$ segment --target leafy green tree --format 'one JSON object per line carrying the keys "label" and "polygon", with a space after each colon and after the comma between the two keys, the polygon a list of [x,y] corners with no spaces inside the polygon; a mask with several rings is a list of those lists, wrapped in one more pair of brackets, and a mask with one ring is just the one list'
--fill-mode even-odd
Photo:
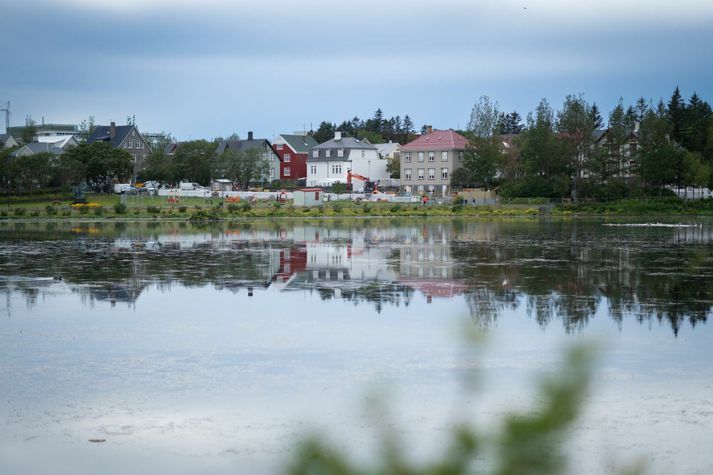
{"label": "leafy green tree", "polygon": [[164,183],[176,183],[177,179],[176,161],[170,156],[165,154],[163,146],[158,148],[146,157],[144,169],[140,172],[140,176],[143,181],[150,180],[155,180]]}
{"label": "leafy green tree", "polygon": [[500,173],[502,165],[503,155],[501,145],[501,141],[498,135],[493,135],[489,137],[481,137],[473,136],[469,137],[469,145],[464,154],[463,168],[470,170],[470,178],[476,183],[487,189],[491,189],[495,184]]}
{"label": "leafy green tree", "polygon": [[82,164],[84,172],[84,179],[90,187],[96,191],[111,191],[111,185],[113,180],[124,182],[129,180],[133,172],[133,161],[131,155],[124,149],[115,148],[105,142],[95,142],[91,144],[82,144],[66,152],[68,163],[73,160]]}
{"label": "leafy green tree", "polygon": [[528,127],[524,135],[522,143],[522,155],[523,167],[526,174],[546,178],[551,178],[561,175],[568,175],[568,162],[563,145],[560,141],[556,131],[557,123],[555,112],[546,100],[542,99],[536,108],[535,115],[528,116]]}
{"label": "leafy green tree", "polygon": [[77,158],[76,154],[65,153],[57,157],[53,164],[52,171],[53,181],[60,186],[67,189],[79,184],[85,180],[87,170],[85,164]]}
{"label": "leafy green tree", "polygon": [[239,184],[243,189],[247,189],[251,183],[257,182],[262,180],[269,174],[269,163],[261,149],[254,148],[246,151],[237,152],[229,149],[216,157],[213,169],[214,176],[229,179]]}
{"label": "leafy green tree", "polygon": [[584,100],[583,96],[568,95],[565,99],[562,110],[558,113],[558,130],[561,135],[563,142],[568,149],[568,153],[570,157],[570,167],[572,175],[572,197],[575,202],[578,198],[578,183],[583,178],[590,152],[592,148],[594,138],[593,133],[595,129],[595,119],[592,113],[592,107]]}
{"label": "leafy green tree", "polygon": [[469,122],[467,128],[475,137],[482,138],[486,138],[490,137],[497,132],[500,115],[498,102],[492,102],[488,96],[484,95],[479,98],[477,103],[472,108]]}
{"label": "leafy green tree", "polygon": [[207,187],[210,183],[212,164],[215,158],[216,143],[203,140],[195,140],[182,143],[177,147],[174,156],[175,168],[174,182],[178,182],[182,180],[198,183]]}
{"label": "leafy green tree", "polygon": [[393,157],[388,159],[386,169],[387,172],[392,179],[400,179],[400,173],[401,163],[399,154]]}
{"label": "leafy green tree", "polygon": [[17,180],[24,190],[32,195],[33,188],[43,188],[50,182],[51,174],[51,163],[56,156],[48,152],[42,152],[29,155],[15,157],[15,168],[17,171]]}

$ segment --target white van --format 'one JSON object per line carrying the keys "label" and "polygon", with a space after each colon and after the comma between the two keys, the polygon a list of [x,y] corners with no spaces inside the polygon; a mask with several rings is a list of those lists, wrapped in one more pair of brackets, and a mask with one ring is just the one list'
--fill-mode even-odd
{"label": "white van", "polygon": [[114,193],[120,194],[132,191],[133,189],[132,185],[127,183],[123,184],[115,184],[114,187]]}

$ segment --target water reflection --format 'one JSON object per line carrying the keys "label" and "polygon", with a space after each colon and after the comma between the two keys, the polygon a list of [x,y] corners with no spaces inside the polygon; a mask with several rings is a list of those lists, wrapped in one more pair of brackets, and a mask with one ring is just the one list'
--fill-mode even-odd
{"label": "water reflection", "polygon": [[407,306],[417,294],[426,300],[464,298],[474,322],[480,326],[492,325],[504,311],[521,310],[544,327],[557,320],[569,331],[580,331],[602,309],[619,325],[626,318],[667,322],[675,334],[687,320],[692,326],[706,321],[713,304],[713,226],[707,222],[695,227],[642,227],[606,226],[601,222],[563,221],[512,221],[490,222],[459,220],[372,220],[348,221],[258,221],[197,229],[186,223],[3,223],[0,227],[0,287],[8,293],[21,291],[30,307],[39,296],[55,291],[57,286],[67,286],[86,303],[135,304],[143,292],[153,286],[168,293],[176,286],[190,287],[211,285],[216,289],[245,294],[246,298],[267,288],[280,292],[315,292],[324,300],[336,299],[372,306],[380,312],[384,305]]}

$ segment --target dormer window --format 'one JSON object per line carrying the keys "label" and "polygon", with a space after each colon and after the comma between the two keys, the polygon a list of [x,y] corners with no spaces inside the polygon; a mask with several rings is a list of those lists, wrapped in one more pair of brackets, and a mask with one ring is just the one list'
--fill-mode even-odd
{"label": "dormer window", "polygon": [[313,150],[312,154],[313,158],[318,158],[319,156],[319,150]]}
{"label": "dormer window", "polygon": [[339,157],[343,157],[344,155],[344,150],[342,149],[338,149],[337,152],[337,156]]}
{"label": "dormer window", "polygon": [[329,149],[328,148],[325,152],[325,156],[328,158],[332,157],[331,156],[331,150]]}

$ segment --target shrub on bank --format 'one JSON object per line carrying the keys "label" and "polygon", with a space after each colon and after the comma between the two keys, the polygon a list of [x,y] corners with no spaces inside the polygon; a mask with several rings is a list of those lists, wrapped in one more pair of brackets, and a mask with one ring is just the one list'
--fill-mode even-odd
{"label": "shrub on bank", "polygon": [[118,203],[114,205],[114,212],[117,214],[125,214],[127,211],[127,206],[123,203]]}

